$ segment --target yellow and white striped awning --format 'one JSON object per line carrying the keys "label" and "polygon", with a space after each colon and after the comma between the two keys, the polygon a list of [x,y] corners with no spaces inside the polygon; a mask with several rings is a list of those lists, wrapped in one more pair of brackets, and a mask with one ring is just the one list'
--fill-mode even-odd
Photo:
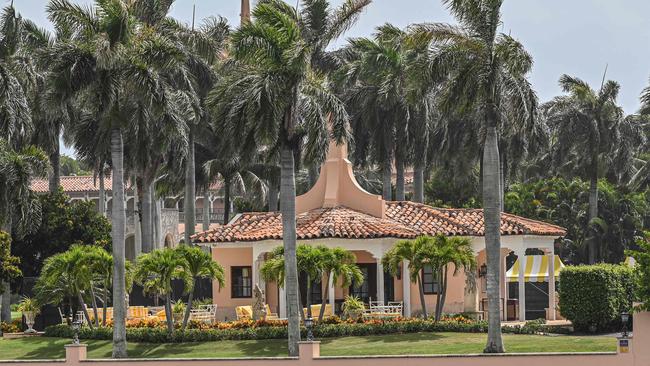
{"label": "yellow and white striped awning", "polygon": [[[525,269],[524,276],[525,282],[548,282],[549,266],[549,255],[532,255],[530,256],[525,256]],[[506,273],[507,282],[518,282],[519,278],[520,259],[518,258],[510,269]],[[558,278],[560,271],[564,266],[558,255],[555,255],[554,271],[556,280]]]}

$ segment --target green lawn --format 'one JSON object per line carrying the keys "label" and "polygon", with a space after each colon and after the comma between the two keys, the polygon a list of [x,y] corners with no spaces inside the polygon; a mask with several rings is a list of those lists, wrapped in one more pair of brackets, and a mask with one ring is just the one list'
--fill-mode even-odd
{"label": "green lawn", "polygon": [[[485,345],[486,334],[452,333],[421,333],[417,334],[407,334],[361,337],[351,337],[322,340],[321,351],[322,356],[363,355],[435,354],[457,354],[480,353]],[[265,340],[263,341],[230,341],[175,344],[155,344],[129,343],[129,357],[159,358],[172,357],[182,358],[286,356],[286,340]],[[507,352],[603,352],[616,350],[616,342],[614,338],[593,336],[552,336],[504,335]],[[34,337],[15,339],[0,339],[0,359],[48,359],[64,357],[64,346],[69,340],[57,338]],[[111,343],[107,341],[86,341],[89,345],[89,358],[108,358],[111,353]]]}

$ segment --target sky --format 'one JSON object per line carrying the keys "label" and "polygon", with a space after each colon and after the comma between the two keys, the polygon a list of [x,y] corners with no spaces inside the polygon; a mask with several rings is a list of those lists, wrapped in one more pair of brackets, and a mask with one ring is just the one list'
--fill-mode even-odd
{"label": "sky", "polygon": [[[650,70],[650,27],[646,17],[650,12],[650,1],[646,0],[504,0],[501,31],[510,34],[521,41],[534,58],[535,63],[530,79],[542,103],[562,93],[557,82],[562,73],[582,78],[597,89],[600,85],[607,65],[607,79],[618,81],[621,85],[619,101],[626,113],[634,113],[638,109],[640,92],[649,84]],[[420,22],[442,22],[453,23],[453,19],[440,0],[374,0],[353,28],[336,45],[343,45],[348,37],[371,36],[376,26],[388,22],[401,27]],[[170,14],[183,22],[190,23],[192,19],[192,6],[196,5],[197,20],[210,16],[220,15],[227,18],[233,26],[239,25],[240,0],[176,0]],[[13,0],[19,13],[45,27],[51,28],[45,10],[48,0]],[[80,4],[91,4],[93,0],[70,0]],[[333,5],[339,5],[343,0],[330,0]],[[9,4],[10,0],[0,0],[1,5]],[[287,1],[295,6],[295,0]]]}

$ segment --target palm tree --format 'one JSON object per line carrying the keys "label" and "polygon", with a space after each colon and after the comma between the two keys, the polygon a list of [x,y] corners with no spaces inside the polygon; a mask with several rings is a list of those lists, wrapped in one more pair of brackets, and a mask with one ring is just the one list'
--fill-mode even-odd
{"label": "palm tree", "polygon": [[[98,326],[98,312],[92,287],[93,271],[93,250],[89,250],[89,246],[73,245],[70,249],[65,252],[57,254],[45,260],[44,265],[36,285],[37,295],[41,302],[45,304],[49,303],[58,304],[67,296],[76,298],[87,320],[91,320],[86,304],[86,298],[92,301],[96,324]],[[91,329],[94,327],[92,322],[88,322]],[[83,295],[87,295],[85,299]]]}
{"label": "palm tree", "polygon": [[183,55],[173,43],[158,32],[152,32],[150,27],[138,21],[139,2],[119,0],[95,1],[95,8],[86,8],[73,4],[68,0],[51,0],[46,9],[50,19],[59,29],[70,29],[72,34],[70,42],[52,47],[49,56],[54,64],[54,69],[59,70],[68,78],[68,83],[73,86],[71,97],[84,93],[93,101],[88,107],[93,115],[97,116],[104,131],[110,131],[112,171],[112,230],[114,270],[113,300],[114,308],[113,345],[113,358],[126,358],[126,328],[125,252],[124,150],[123,137],[124,127],[133,121],[133,116],[138,116],[144,106],[155,105],[164,111],[174,111],[177,107],[165,75],[175,71],[184,70]]}
{"label": "palm tree", "polygon": [[[41,150],[32,146],[28,146],[17,151],[12,148],[7,141],[0,139],[0,229],[5,232],[19,235],[28,233],[33,229],[39,227],[41,218],[40,202],[30,188],[32,179],[44,177],[47,171],[48,161],[46,154]],[[2,311],[0,320],[11,322],[10,303],[10,289],[8,283],[3,283],[4,292],[2,298]]]}
{"label": "palm tree", "polygon": [[[330,281],[335,285],[339,284],[343,287],[347,287],[354,283],[363,283],[363,273],[356,264],[356,258],[353,253],[340,247],[333,248],[329,248],[322,246],[316,248],[321,251],[319,266],[326,277],[324,283],[329,285]],[[322,303],[318,320],[322,321],[324,316],[326,304],[328,300],[329,291],[322,299]]]}
{"label": "palm tree", "polygon": [[0,131],[7,144],[17,148],[28,137],[32,130],[32,121],[28,94],[33,84],[35,73],[31,64],[29,55],[24,55],[23,48],[25,21],[15,10],[13,4],[4,8],[0,16],[0,82],[3,86],[0,90]]}
{"label": "palm tree", "polygon": [[442,111],[449,116],[457,115],[467,111],[478,111],[485,136],[483,147],[482,177],[486,251],[488,270],[487,284],[488,306],[488,339],[484,352],[489,353],[505,352],[501,335],[499,281],[501,269],[500,252],[500,234],[502,199],[498,130],[499,123],[522,124],[515,120],[528,120],[534,117],[534,93],[526,77],[532,66],[532,58],[514,37],[496,31],[501,23],[501,10],[502,0],[442,0],[458,21],[458,26],[446,24],[425,24],[416,26],[416,30],[429,34],[434,42],[435,55],[427,61],[432,79],[447,78],[439,99]]}
{"label": "palm tree", "polygon": [[255,151],[261,146],[268,146],[270,152],[280,154],[281,178],[280,200],[283,226],[283,241],[285,246],[286,290],[289,324],[289,355],[297,356],[300,336],[299,320],[298,275],[296,263],[296,244],[295,177],[294,154],[304,137],[311,148],[307,153],[311,156],[324,155],[331,136],[342,142],[347,136],[347,114],[343,105],[330,91],[328,81],[312,69],[309,61],[315,46],[306,42],[301,27],[305,20],[296,10],[280,0],[263,0],[258,3],[253,12],[253,21],[244,23],[232,36],[232,51],[233,61],[227,73],[209,97],[215,115],[213,119],[222,125],[219,129],[229,141],[240,141],[242,151]]}
{"label": "palm tree", "polygon": [[188,288],[193,285],[188,272],[183,270],[188,266],[185,258],[177,250],[170,248],[163,248],[139,256],[136,262],[135,276],[135,281],[139,284],[143,286],[145,293],[163,296],[165,300],[165,311],[167,326],[167,330],[171,333],[174,328],[174,320],[171,306],[172,284],[172,280],[177,279],[182,279]]}
{"label": "palm tree", "polygon": [[425,236],[421,236],[414,240],[400,240],[389,250],[385,254],[382,260],[384,267],[394,276],[398,274],[404,261],[409,261],[408,268],[411,282],[415,282],[418,286],[420,295],[420,300],[423,316],[426,320],[428,316],[424,294],[424,290],[421,278],[421,272],[424,266],[428,265],[429,259],[425,254],[428,247],[432,246],[432,238]]}
{"label": "palm tree", "polygon": [[194,294],[195,287],[200,279],[205,279],[216,280],[221,288],[224,286],[225,277],[223,267],[213,260],[210,254],[198,247],[190,247],[186,245],[182,245],[175,249],[181,257],[185,259],[185,268],[183,269],[191,279],[188,296],[188,300],[181,330],[186,328],[190,316]]}
{"label": "palm tree", "polygon": [[[618,83],[611,81],[604,82],[600,90],[595,91],[585,81],[564,74],[560,79],[560,86],[569,95],[557,97],[542,107],[555,140],[551,147],[552,160],[561,172],[576,175],[590,182],[589,193],[589,217],[590,225],[594,224],[598,217],[598,179],[604,175],[605,171],[621,146],[625,146],[621,133],[623,128],[630,121],[623,118],[623,111],[616,101],[620,87]],[[591,235],[588,246],[589,263],[593,264],[602,257],[596,235]],[[617,168],[625,168],[624,164],[618,164]]]}
{"label": "palm tree", "polygon": [[475,255],[471,247],[471,241],[467,238],[454,237],[450,238],[443,235],[437,235],[432,242],[433,246],[426,248],[430,251],[425,254],[429,261],[429,264],[437,275],[439,286],[437,297],[435,316],[436,321],[440,321],[444,306],[448,285],[448,273],[449,265],[453,265],[454,270],[453,275],[457,275],[460,271],[469,272],[473,272],[476,267],[476,262]]}

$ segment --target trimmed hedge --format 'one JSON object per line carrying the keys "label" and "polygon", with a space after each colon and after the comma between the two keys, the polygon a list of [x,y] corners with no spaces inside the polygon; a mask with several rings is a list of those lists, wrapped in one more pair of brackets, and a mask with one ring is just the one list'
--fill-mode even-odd
{"label": "trimmed hedge", "polygon": [[567,266],[560,272],[559,303],[561,314],[573,323],[576,330],[589,331],[610,331],[619,330],[621,326],[620,315],[622,311],[631,311],[634,292],[633,270],[629,266],[606,264],[596,264],[598,265]]}
{"label": "trimmed hedge", "polygon": [[[487,333],[487,322],[460,323],[456,322],[435,322],[430,320],[412,319],[397,321],[377,321],[362,323],[318,324],[314,326],[313,335],[318,338],[326,338],[350,336],[358,336],[426,332],[446,332]],[[177,330],[169,334],[165,328],[127,328],[127,340],[136,342],[157,343],[204,342],[210,341],[239,340],[287,339],[287,326],[264,326],[260,327],[222,329],[215,328],[209,329],[188,329],[184,331]],[[506,326],[502,328],[504,333],[528,334],[541,333],[569,333],[569,328],[548,326],[538,321],[532,321],[521,327]],[[93,330],[85,327],[79,331],[79,339],[91,339],[108,340],[112,339],[112,328],[98,328]],[[45,336],[52,337],[72,338],[74,334],[73,330],[67,325],[56,325],[45,328]],[[303,338],[306,334],[306,330],[302,328]]]}

